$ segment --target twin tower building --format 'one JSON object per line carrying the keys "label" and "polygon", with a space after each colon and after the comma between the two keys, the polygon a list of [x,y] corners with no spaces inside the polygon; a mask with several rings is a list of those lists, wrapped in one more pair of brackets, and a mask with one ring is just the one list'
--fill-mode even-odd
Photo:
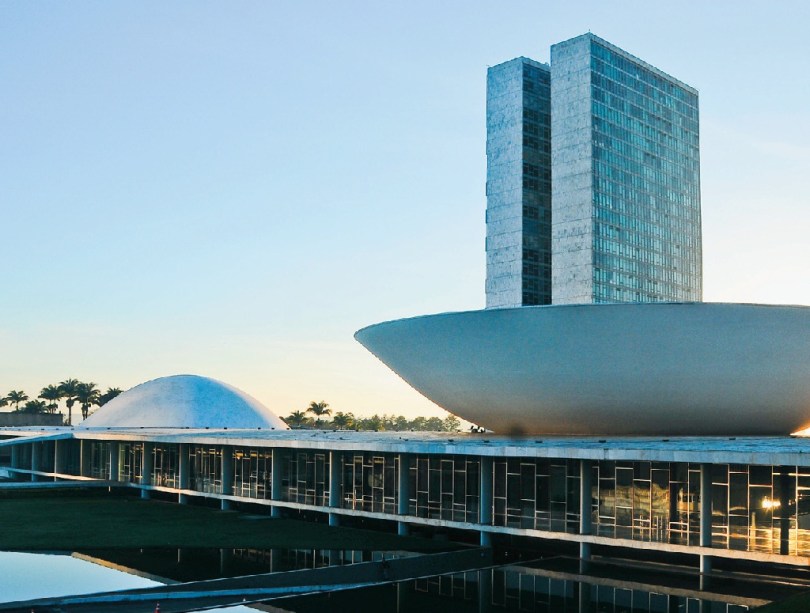
{"label": "twin tower building", "polygon": [[486,303],[488,308],[556,304],[627,302],[689,302],[702,300],[702,266],[698,108],[698,91],[600,38],[590,33],[551,46],[551,65],[520,57],[487,70],[487,164]]}

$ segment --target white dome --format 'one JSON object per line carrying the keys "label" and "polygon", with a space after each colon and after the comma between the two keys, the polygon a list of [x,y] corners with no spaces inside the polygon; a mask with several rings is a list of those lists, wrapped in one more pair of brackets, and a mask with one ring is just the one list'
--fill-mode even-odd
{"label": "white dome", "polygon": [[259,428],[282,430],[290,429],[284,422],[258,401],[247,394],[227,384],[210,378],[194,375],[177,375],[159,378],[140,384],[121,394],[103,406],[80,425],[87,427],[123,427],[218,428],[246,429]]}

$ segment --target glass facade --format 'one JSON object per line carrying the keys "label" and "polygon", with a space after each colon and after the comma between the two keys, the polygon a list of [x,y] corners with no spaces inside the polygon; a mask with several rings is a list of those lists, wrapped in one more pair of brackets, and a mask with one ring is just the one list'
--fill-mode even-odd
{"label": "glass facade", "polygon": [[572,460],[543,460],[512,458],[493,461],[493,525],[520,528],[577,533],[579,529],[579,495],[580,487],[579,462]]}
{"label": "glass facade", "polygon": [[200,492],[222,494],[222,451],[220,447],[196,445],[191,447],[189,461],[190,488]]}
{"label": "glass facade", "polygon": [[91,464],[89,476],[100,479],[108,479],[110,475],[111,449],[111,443],[105,442],[94,441],[90,443],[90,458]]}
{"label": "glass facade", "polygon": [[282,481],[282,500],[310,505],[329,506],[329,482],[330,462],[329,453],[293,450],[285,457]]}
{"label": "glass facade", "polygon": [[151,478],[151,484],[156,486],[172,488],[179,488],[179,446],[175,444],[156,444],[153,448],[152,452],[153,456],[153,470]]}
{"label": "glass facade", "polygon": [[[700,545],[701,465],[692,462],[591,461],[591,533],[601,537],[692,546]],[[810,557],[810,467],[733,464],[711,464],[710,475],[711,540],[713,548]],[[204,493],[235,495],[250,500],[272,499],[273,453],[278,453],[281,469],[280,500],[328,511],[330,495],[330,455],[328,451],[187,445],[189,489]],[[483,511],[491,517],[492,527],[575,534],[580,531],[581,468],[579,459],[492,458],[491,503]],[[482,460],[476,455],[434,454],[408,454],[408,490],[407,518],[450,521],[466,525],[480,523]],[[340,464],[335,476],[340,510],[386,514],[398,521],[401,454],[360,451],[334,452]],[[180,446],[175,444],[87,441],[88,475],[105,480],[110,472],[111,454],[117,447],[118,481],[143,484],[144,448],[152,454],[151,484],[156,487],[180,489]],[[222,492],[223,449],[232,454],[232,491]],[[67,470],[78,475],[78,444],[74,447]],[[51,470],[43,461],[42,470]]]}
{"label": "glass facade", "polygon": [[248,498],[267,499],[271,498],[272,476],[272,467],[273,451],[268,449],[262,449],[238,447],[234,449],[233,467],[234,471],[233,482],[233,495]]}
{"label": "glass facade", "polygon": [[684,463],[621,462],[602,461],[592,467],[592,520],[595,534],[608,537],[647,541],[669,542],[686,545],[699,545],[700,529],[699,505],[700,501],[700,465]]}
{"label": "glass facade", "polygon": [[590,41],[592,125],[594,278],[593,283],[594,302],[696,301],[702,298],[701,221],[700,208],[698,94],[596,39]]}
{"label": "glass facade", "polygon": [[142,483],[142,477],[144,445],[141,443],[119,443],[118,481],[128,482],[138,484]]}
{"label": "glass facade", "polygon": [[392,454],[356,453],[345,453],[342,458],[342,508],[373,512],[397,514],[399,461],[398,457]]}
{"label": "glass facade", "polygon": [[522,305],[539,305],[551,303],[551,185],[550,74],[546,68],[523,63],[523,93],[522,152],[523,156],[522,173]]}
{"label": "glass facade", "polygon": [[474,523],[478,521],[479,514],[480,461],[477,457],[453,455],[415,455],[412,460],[409,476],[409,514],[416,517],[457,521]]}

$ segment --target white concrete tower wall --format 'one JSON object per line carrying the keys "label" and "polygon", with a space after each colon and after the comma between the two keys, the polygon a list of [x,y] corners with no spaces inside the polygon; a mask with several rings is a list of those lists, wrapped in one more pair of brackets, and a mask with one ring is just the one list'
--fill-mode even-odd
{"label": "white concrete tower wall", "polygon": [[593,293],[593,239],[592,197],[593,191],[591,66],[590,38],[580,37],[551,46],[551,64],[552,196],[553,210],[551,235],[552,251],[552,303],[557,304],[591,303]]}
{"label": "white concrete tower wall", "polygon": [[487,76],[487,135],[486,150],[487,158],[486,263],[486,307],[520,306],[521,302],[522,234],[522,128],[523,62],[518,58],[488,69]]}

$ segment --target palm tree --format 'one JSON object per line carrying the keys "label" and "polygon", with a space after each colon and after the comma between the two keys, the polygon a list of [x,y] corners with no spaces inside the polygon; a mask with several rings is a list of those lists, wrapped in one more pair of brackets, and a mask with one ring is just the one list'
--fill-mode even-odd
{"label": "palm tree", "polygon": [[17,391],[11,390],[5,399],[9,403],[15,405],[15,411],[19,411],[19,404],[24,401],[28,400],[28,396],[22,391]]}
{"label": "palm tree", "polygon": [[30,400],[25,403],[21,412],[28,413],[43,413],[47,412],[49,406],[44,401],[40,400]]}
{"label": "palm tree", "polygon": [[324,401],[318,402],[312,401],[306,412],[312,412],[316,417],[316,425],[320,425],[322,423],[321,416],[327,416],[331,414],[331,409],[328,408],[329,405]]}
{"label": "palm tree", "polygon": [[76,390],[76,399],[81,405],[82,420],[87,419],[90,406],[98,404],[98,401],[101,393],[95,383],[89,382],[91,383],[79,383]]}
{"label": "palm tree", "polygon": [[7,406],[8,404],[8,402],[5,397],[0,397],[0,407]]}
{"label": "palm tree", "polygon": [[62,382],[58,386],[62,394],[62,397],[66,399],[66,405],[68,409],[68,414],[67,425],[72,425],[72,408],[76,401],[77,389],[80,382],[76,379],[69,379]]}
{"label": "palm tree", "polygon": [[332,422],[333,426],[339,429],[348,429],[353,427],[355,423],[355,419],[353,414],[349,413],[337,412],[334,416]]}
{"label": "palm tree", "polygon": [[292,428],[299,428],[306,424],[309,420],[304,411],[294,411],[287,417],[283,420]]}
{"label": "palm tree", "polygon": [[55,385],[49,385],[42,389],[38,397],[51,402],[47,405],[47,412],[54,413],[58,407],[58,402],[63,396],[63,394],[59,387]]}
{"label": "palm tree", "polygon": [[102,406],[122,393],[122,390],[119,388],[108,388],[107,391],[100,395],[97,403],[99,407]]}

